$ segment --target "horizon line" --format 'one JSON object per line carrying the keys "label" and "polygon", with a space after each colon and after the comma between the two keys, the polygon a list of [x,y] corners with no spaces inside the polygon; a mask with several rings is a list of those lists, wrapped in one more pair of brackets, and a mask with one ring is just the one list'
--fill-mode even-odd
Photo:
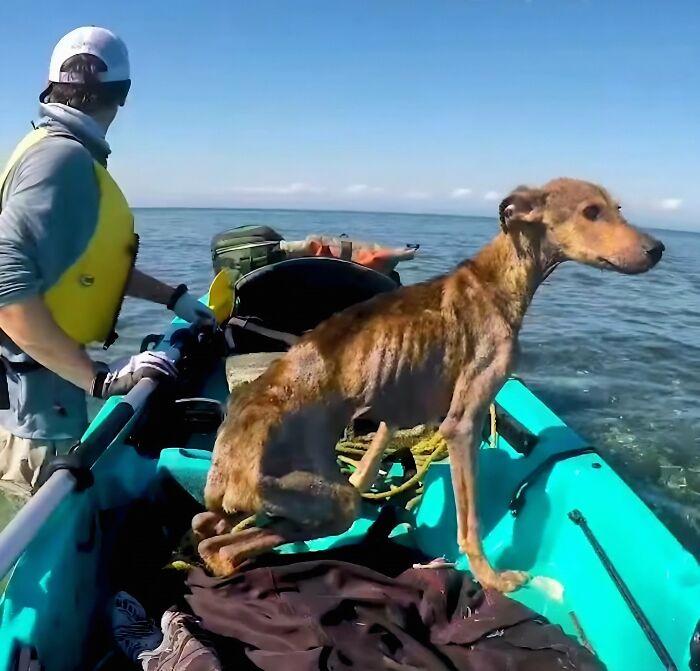
{"label": "horizon line", "polygon": [[[390,215],[407,216],[429,216],[474,219],[491,219],[497,221],[499,217],[492,215],[463,214],[444,212],[425,212],[378,210],[364,210],[321,208],[261,207],[207,206],[161,206],[149,205],[147,206],[132,206],[132,210],[206,210],[210,211],[221,210],[244,212],[248,211],[263,212],[286,212],[297,213],[301,212],[324,213],[351,214]],[[700,235],[700,229],[676,228],[666,228],[660,225],[650,225],[645,227],[660,231],[696,233]]]}

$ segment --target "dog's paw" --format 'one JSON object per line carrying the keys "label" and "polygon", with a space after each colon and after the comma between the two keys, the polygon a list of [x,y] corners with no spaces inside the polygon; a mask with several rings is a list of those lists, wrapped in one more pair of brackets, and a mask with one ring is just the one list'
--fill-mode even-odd
{"label": "dog's paw", "polygon": [[527,573],[522,571],[512,571],[495,572],[486,580],[480,580],[483,587],[497,590],[505,593],[514,591],[528,581],[529,577]]}
{"label": "dog's paw", "polygon": [[231,577],[242,569],[248,562],[238,564],[232,561],[221,552],[216,552],[206,556],[204,563],[210,574],[219,578],[226,578]]}
{"label": "dog's paw", "polygon": [[198,552],[209,572],[215,576],[220,577],[229,577],[238,571],[241,567],[241,563],[236,556],[232,556],[226,543],[230,541],[230,534],[225,536],[217,536],[206,539],[199,543],[198,548]]}
{"label": "dog's paw", "polygon": [[207,511],[196,514],[192,519],[191,528],[194,535],[199,541],[219,535],[231,530],[226,528],[227,524],[223,515],[210,511]]}

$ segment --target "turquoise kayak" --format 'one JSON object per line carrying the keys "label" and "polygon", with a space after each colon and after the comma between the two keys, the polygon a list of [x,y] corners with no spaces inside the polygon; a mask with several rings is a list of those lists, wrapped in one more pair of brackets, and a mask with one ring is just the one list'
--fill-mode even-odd
{"label": "turquoise kayak", "polygon": [[[563,422],[519,379],[511,378],[496,397],[498,437],[495,447],[485,438],[480,450],[479,494],[486,553],[497,567],[527,571],[532,580],[509,596],[529,606],[591,649],[611,671],[655,671],[665,669],[700,669],[700,566],[595,449]],[[151,570],[149,562],[129,562],[119,541],[131,532],[129,510],[148,511],[155,495],[200,504],[219,413],[228,393],[224,358],[210,336],[175,320],[155,348],[175,352],[183,379],[175,399],[143,387],[122,398],[109,399],[91,424],[77,451],[83,458],[59,465],[21,513],[20,523],[0,534],[0,564],[12,566],[0,605],[0,670],[40,668],[49,671],[96,668],[110,655],[110,641],[105,632],[106,603],[115,589],[115,578],[133,564],[140,570]],[[422,497],[391,535],[431,556],[443,556],[468,571],[468,563],[456,545],[456,523],[448,459],[432,463],[424,477]],[[376,518],[380,505],[366,500],[361,515],[345,534],[276,549],[288,553],[326,549],[358,541]],[[137,553],[144,558],[151,549],[141,540]],[[30,667],[30,659],[38,660],[41,666]],[[190,523],[183,516],[182,529]]]}

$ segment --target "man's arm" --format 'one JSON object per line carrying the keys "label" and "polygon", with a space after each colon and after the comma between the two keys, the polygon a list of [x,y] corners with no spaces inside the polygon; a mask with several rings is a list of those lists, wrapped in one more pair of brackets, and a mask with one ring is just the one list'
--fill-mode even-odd
{"label": "man's arm", "polygon": [[166,284],[147,274],[135,268],[132,273],[127,289],[127,295],[131,297],[137,298],[163,305],[167,305],[175,292],[176,288]]}
{"label": "man's arm", "polygon": [[184,284],[174,288],[141,271],[134,269],[127,288],[127,295],[133,297],[164,305],[182,319],[190,323],[199,322],[215,322],[215,317],[211,309],[199,301],[187,291],[187,287]]}
{"label": "man's arm", "polygon": [[80,347],[56,324],[42,299],[38,297],[31,297],[20,302],[0,307],[0,329],[21,349],[40,364],[89,393],[96,373],[96,367],[84,350]]}
{"label": "man's arm", "polygon": [[133,356],[112,366],[96,365],[79,346],[58,327],[41,298],[33,297],[22,302],[0,307],[0,328],[33,360],[89,393],[100,398],[128,393],[143,377],[158,380],[174,377],[178,374],[174,364],[165,353],[148,351]]}
{"label": "man's arm", "polygon": [[71,140],[50,138],[43,141],[29,152],[16,169],[0,213],[0,330],[24,352],[41,365],[86,391],[102,398],[127,391],[142,377],[162,378],[174,376],[174,368],[160,361],[159,354],[151,352],[134,356],[125,364],[119,362],[111,367],[91,361],[86,352],[57,325],[42,298],[43,291],[61,276],[69,264],[75,260],[80,241],[87,243],[93,232],[98,213],[99,195],[91,156],[79,145]]}

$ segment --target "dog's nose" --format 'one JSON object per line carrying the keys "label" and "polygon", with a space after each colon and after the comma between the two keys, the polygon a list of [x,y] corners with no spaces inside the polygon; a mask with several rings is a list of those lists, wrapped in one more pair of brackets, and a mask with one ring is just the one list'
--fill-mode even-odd
{"label": "dog's nose", "polygon": [[652,260],[654,264],[658,262],[661,258],[664,251],[665,251],[665,247],[663,243],[659,241],[653,241],[649,246],[645,248],[645,252]]}

